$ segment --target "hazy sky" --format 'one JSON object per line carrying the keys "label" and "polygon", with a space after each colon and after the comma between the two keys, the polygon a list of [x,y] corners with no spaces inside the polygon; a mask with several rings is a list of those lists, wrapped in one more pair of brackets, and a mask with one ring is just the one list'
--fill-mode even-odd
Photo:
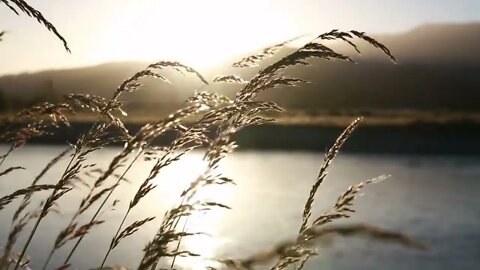
{"label": "hazy sky", "polygon": [[346,30],[355,29],[372,33],[402,32],[426,23],[472,22],[480,21],[480,0],[287,0],[243,0],[239,1],[219,0],[173,0],[169,1],[155,0],[29,0],[30,4],[40,10],[54,24],[69,43],[72,54],[66,53],[58,39],[34,20],[23,15],[17,16],[0,2],[0,30],[9,31],[0,44],[0,74],[58,68],[90,65],[110,61],[133,60],[180,60],[201,69],[218,63],[233,54],[246,52],[305,33],[318,33],[335,28]]}

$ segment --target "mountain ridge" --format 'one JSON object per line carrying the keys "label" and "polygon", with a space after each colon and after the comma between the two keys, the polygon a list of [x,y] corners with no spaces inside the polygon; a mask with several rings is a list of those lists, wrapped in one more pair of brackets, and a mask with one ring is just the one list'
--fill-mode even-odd
{"label": "mountain ridge", "polygon": [[[274,100],[289,108],[310,110],[377,109],[460,110],[478,110],[480,106],[480,52],[480,22],[467,24],[434,24],[424,25],[403,33],[374,36],[389,48],[399,61],[398,65],[391,64],[381,53],[375,51],[364,44],[359,45],[363,56],[356,56],[357,65],[339,62],[313,61],[311,66],[290,69],[287,76],[296,76],[310,80],[311,84],[301,86],[296,89],[286,88],[273,89],[259,97]],[[146,66],[148,62],[132,61],[97,64],[89,67],[73,68],[0,76],[0,86],[4,96],[18,100],[39,99],[50,99],[72,92],[94,94],[109,97],[122,81]],[[135,104],[159,104],[169,109],[179,105],[196,90],[201,89],[219,92],[231,97],[240,85],[217,84],[205,87],[192,76],[183,76],[167,70],[166,75],[173,84],[166,84],[150,79],[144,81],[145,88],[141,94],[129,96],[128,101]],[[236,74],[248,79],[257,69],[237,69],[228,65],[243,56],[239,56],[205,73],[211,79],[217,74]],[[275,56],[261,64],[259,69],[293,51],[295,48],[285,47]],[[345,45],[335,43],[330,45],[341,52],[353,53],[352,49]]]}

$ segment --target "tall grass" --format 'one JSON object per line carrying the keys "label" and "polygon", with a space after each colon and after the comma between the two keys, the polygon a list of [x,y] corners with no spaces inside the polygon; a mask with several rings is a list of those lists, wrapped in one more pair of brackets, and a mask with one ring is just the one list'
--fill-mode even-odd
{"label": "tall grass", "polygon": [[[88,110],[97,113],[96,121],[68,147],[45,165],[44,169],[33,179],[30,185],[0,198],[0,210],[8,206],[13,200],[22,199],[13,216],[11,228],[0,262],[0,269],[17,269],[29,265],[25,257],[31,242],[39,232],[39,227],[50,213],[62,207],[58,202],[62,197],[81,192],[79,185],[87,185],[87,192],[80,201],[62,229],[51,243],[48,255],[43,264],[43,269],[51,269],[50,259],[69,242],[74,241],[64,260],[64,264],[52,266],[57,269],[69,269],[71,259],[79,248],[90,248],[81,241],[102,224],[113,221],[101,219],[101,213],[118,204],[119,200],[112,200],[112,195],[126,180],[125,175],[144,158],[153,161],[146,178],[132,184],[137,185],[137,190],[123,211],[123,217],[112,234],[110,243],[104,253],[103,261],[97,263],[100,268],[116,262],[109,261],[109,256],[122,241],[135,235],[145,224],[160,219],[159,227],[146,244],[138,264],[138,269],[155,269],[168,262],[171,269],[177,268],[176,256],[202,256],[189,250],[183,250],[181,244],[183,238],[195,237],[203,232],[191,232],[186,230],[189,217],[196,213],[230,208],[222,202],[201,199],[197,194],[207,186],[235,184],[234,180],[222,174],[221,164],[224,158],[236,149],[235,136],[241,129],[276,121],[265,116],[269,112],[282,113],[283,109],[272,101],[256,101],[256,96],[262,92],[278,87],[295,86],[307,81],[288,76],[288,68],[295,66],[308,66],[312,60],[335,60],[353,62],[352,57],[337,52],[323,43],[329,40],[339,40],[347,43],[360,53],[356,43],[362,40],[383,52],[392,62],[397,61],[386,46],[362,32],[334,30],[317,36],[292,53],[259,71],[250,79],[241,78],[235,74],[216,77],[211,82],[194,69],[176,61],[159,61],[134,74],[119,85],[110,99],[92,95],[71,94],[65,97],[65,101],[58,104],[42,103],[26,109],[4,123],[0,136],[1,141],[10,145],[8,151],[0,157],[0,166],[17,149],[34,137],[55,134],[58,127],[70,125],[68,118],[77,111]],[[326,154],[318,175],[307,197],[297,238],[291,241],[280,243],[271,249],[243,259],[233,258],[217,258],[218,268],[249,269],[258,265],[269,265],[273,269],[284,269],[293,264],[300,270],[315,253],[315,241],[327,235],[351,236],[359,234],[385,241],[392,241],[411,248],[426,249],[424,245],[402,234],[363,224],[343,226],[332,225],[336,220],[349,217],[354,212],[353,203],[360,190],[369,184],[379,182],[387,177],[383,176],[350,187],[346,192],[340,195],[329,212],[312,219],[312,212],[317,191],[327,176],[327,170],[344,144],[363,120],[357,117],[340,135]],[[165,68],[194,76],[202,84],[234,83],[240,86],[234,99],[200,90],[185,102],[185,106],[166,117],[144,125],[135,134],[127,130],[123,122],[127,114],[123,109],[122,95],[141,93],[141,81],[145,78],[154,78],[169,83],[164,72]],[[206,164],[203,173],[186,185],[178,195],[178,203],[161,215],[155,213],[138,220],[129,220],[130,214],[157,186],[154,181],[161,171],[195,149],[205,151],[203,158]],[[18,0],[1,0],[5,5],[18,14],[18,10],[36,19],[63,42],[65,49],[69,51],[67,42],[44,16],[24,1]],[[266,48],[231,65],[237,68],[257,67],[260,62],[276,53],[298,37]],[[123,143],[124,147],[111,159],[107,168],[102,170],[91,155],[101,149],[115,143]],[[67,164],[57,182],[53,184],[41,184],[42,177],[62,159],[67,159]],[[168,132],[175,133],[175,138],[167,147],[156,146],[155,140]],[[31,206],[32,198],[39,191],[51,192],[41,206]],[[0,169],[0,178],[25,168],[20,165]],[[27,241],[20,243],[21,249],[19,255],[14,254],[14,246],[23,232]],[[84,181],[85,176],[95,177],[93,182]]]}

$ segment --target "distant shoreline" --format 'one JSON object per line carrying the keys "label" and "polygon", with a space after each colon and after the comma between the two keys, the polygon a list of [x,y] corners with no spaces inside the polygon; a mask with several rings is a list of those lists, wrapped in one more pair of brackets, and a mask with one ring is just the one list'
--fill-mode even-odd
{"label": "distant shoreline", "polygon": [[[480,155],[480,125],[472,122],[457,122],[448,124],[428,123],[419,123],[404,125],[370,125],[360,126],[345,145],[343,151],[357,153],[413,154],[434,154]],[[271,150],[324,152],[335,140],[344,128],[336,125],[286,125],[268,124],[261,126],[253,126],[240,131],[235,137],[240,150]],[[72,128],[64,128],[55,135],[35,139],[30,143],[37,144],[63,144],[68,141],[73,142],[80,133],[86,131],[92,123],[88,122],[77,122],[72,124]],[[172,141],[173,135],[168,133],[155,142],[156,144],[165,145]],[[127,128],[132,131],[138,130],[142,124],[126,124]]]}

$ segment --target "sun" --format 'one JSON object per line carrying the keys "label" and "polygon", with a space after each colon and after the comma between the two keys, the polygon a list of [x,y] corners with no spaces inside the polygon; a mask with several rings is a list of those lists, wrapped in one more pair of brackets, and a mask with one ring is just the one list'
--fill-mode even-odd
{"label": "sun", "polygon": [[[262,47],[290,38],[294,35],[288,19],[282,13],[276,12],[273,4],[267,1],[256,2],[252,1],[236,2],[230,1],[208,0],[206,1],[144,1],[140,2],[134,1],[127,2],[113,10],[107,22],[99,27],[97,37],[92,46],[93,53],[92,57],[95,62],[120,61],[125,60],[155,61],[160,59],[181,61],[197,69],[207,69],[229,60],[236,56],[254,51]],[[258,26],[266,20],[276,23],[267,29]]]}

